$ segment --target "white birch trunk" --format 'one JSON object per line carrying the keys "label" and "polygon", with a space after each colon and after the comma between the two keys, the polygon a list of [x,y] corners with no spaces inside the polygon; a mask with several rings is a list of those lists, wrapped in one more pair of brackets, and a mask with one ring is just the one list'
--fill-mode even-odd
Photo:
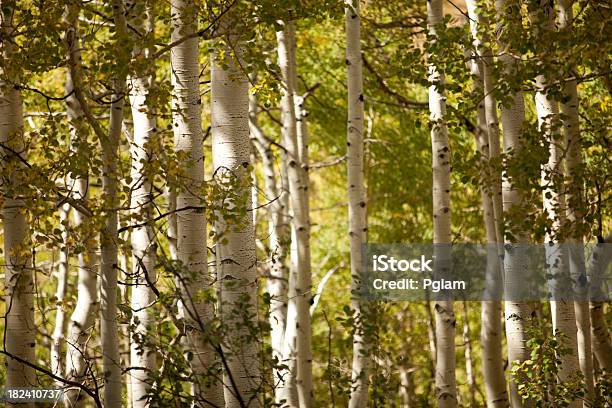
{"label": "white birch trunk", "polygon": [[362,67],[359,0],[349,0],[345,9],[346,55],[348,94],[347,142],[347,161],[348,217],[350,248],[351,274],[351,301],[355,316],[358,323],[353,336],[352,372],[351,377],[352,384],[349,404],[350,408],[365,408],[368,398],[368,342],[364,335],[362,321],[365,304],[361,301],[359,293],[362,279],[362,247],[366,240],[366,200],[364,182],[364,104]]}
{"label": "white birch trunk", "polygon": [[[433,186],[433,221],[435,253],[434,269],[439,273],[444,273],[449,265],[448,259],[450,245],[452,241],[451,232],[450,191],[451,155],[447,130],[445,120],[446,109],[444,92],[441,88],[444,84],[444,74],[430,61],[429,66],[429,104],[431,128],[432,158]],[[455,319],[453,301],[438,299],[434,303],[436,343],[437,352],[435,376],[436,400],[439,408],[457,407],[456,375],[455,370],[456,363],[455,352]],[[437,35],[437,26],[443,22],[443,13],[442,0],[428,0],[427,5],[427,24],[429,34],[435,39]]]}
{"label": "white birch trunk", "polygon": [[477,148],[480,153],[482,166],[480,191],[483,210],[487,251],[486,282],[492,296],[491,300],[484,300],[481,305],[481,333],[483,378],[485,383],[486,405],[489,408],[509,406],[507,389],[503,366],[502,341],[501,302],[497,300],[502,277],[500,268],[503,264],[498,256],[499,251],[503,253],[501,226],[501,176],[489,163],[499,155],[499,129],[496,102],[492,91],[493,87],[490,69],[493,60],[489,56],[491,52],[489,48],[483,46],[483,42],[478,33],[481,25],[486,22],[477,12],[478,1],[474,0],[467,0],[467,6],[473,40],[477,54],[477,59],[471,63],[472,74],[476,81],[475,90],[480,101],[477,107],[477,121],[476,136]]}
{"label": "white birch trunk", "polygon": [[612,233],[604,239],[599,241],[591,256],[589,264],[589,272],[591,279],[591,294],[593,298],[590,302],[590,312],[592,336],[592,349],[600,368],[608,374],[612,373],[612,348],[605,310],[606,302],[600,301],[603,297],[602,279],[605,271],[612,257]]}
{"label": "white birch trunk", "polygon": [[[133,123],[133,141],[130,147],[132,190],[131,203],[136,223],[149,222],[146,226],[135,228],[131,231],[132,258],[131,293],[132,324],[135,328],[130,340],[130,395],[128,396],[134,408],[144,408],[148,406],[147,397],[151,387],[147,377],[156,370],[156,351],[144,343],[149,342],[147,333],[156,322],[154,311],[151,307],[155,297],[149,285],[154,284],[156,280],[156,255],[155,232],[152,222],[153,206],[152,175],[148,166],[154,159],[151,148],[157,133],[155,114],[152,107],[148,106],[146,99],[153,82],[153,75],[149,72],[141,72],[129,78],[131,108]],[[151,5],[141,2],[132,4],[130,24],[140,32],[150,36],[154,28]],[[151,50],[134,47],[133,57],[137,59],[147,59]],[[143,15],[146,16],[146,28],[143,22]]]}
{"label": "white birch trunk", "polygon": [[[240,65],[245,46],[231,33],[227,32],[227,44],[213,55],[211,68],[212,136],[213,170],[224,195],[229,196],[222,203],[223,208],[219,211],[216,226],[218,235],[216,247],[219,268],[217,275],[221,285],[222,298],[221,309],[223,323],[229,332],[224,342],[224,350],[227,357],[225,397],[226,407],[261,406],[259,394],[262,383],[259,355],[261,346],[252,335],[252,330],[257,330],[257,303],[258,285],[257,281],[255,236],[252,215],[247,211],[233,221],[223,211],[241,211],[251,209],[250,176],[251,171],[249,129],[249,82]],[[232,19],[225,22],[230,28]]]}
{"label": "white birch trunk", "polygon": [[[311,333],[309,307],[311,292],[310,227],[307,198],[308,178],[300,158],[295,107],[296,75],[294,24],[289,20],[284,23],[284,30],[277,32],[278,55],[283,81],[282,118],[282,143],[286,149],[287,174],[292,216],[292,244],[294,249],[289,279],[287,322],[283,350],[283,361],[289,368],[280,387],[283,388],[283,397],[290,406],[301,406],[308,407],[312,406],[312,366]],[[297,391],[297,401],[293,390],[293,382]]]}
{"label": "white birch trunk", "polygon": [[166,206],[167,212],[171,213],[168,217],[168,224],[166,232],[166,236],[168,244],[170,259],[174,261],[178,260],[177,243],[177,217],[175,212],[176,210],[176,193],[172,191],[172,187],[167,187],[165,192]]}
{"label": "white birch trunk", "polygon": [[[483,169],[481,175],[482,183],[480,189],[483,208],[485,232],[487,243],[486,287],[491,298],[483,301],[481,305],[481,333],[483,377],[485,383],[486,401],[487,407],[505,407],[509,406],[503,366],[502,343],[501,302],[497,300],[500,290],[502,276],[500,272],[501,263],[498,254],[497,226],[495,222],[492,185],[493,178],[491,174],[492,169],[489,165],[490,146],[489,141],[489,127],[486,120],[485,103],[483,99],[478,106],[478,125],[476,131],[477,148],[481,155],[481,165]],[[476,64],[476,72],[473,71],[477,78],[481,76],[483,64]],[[482,87],[480,92],[477,97],[482,97]]]}
{"label": "white birch trunk", "polygon": [[477,389],[476,378],[474,369],[474,365],[471,334],[470,332],[468,302],[463,301],[463,310],[464,314],[463,329],[463,334],[465,365],[467,382],[469,399],[470,406],[474,407],[478,406],[476,399],[476,393]]}
{"label": "white birch trunk", "polygon": [[[259,199],[259,191],[258,180],[256,172],[253,169],[251,176],[251,183],[250,190],[251,194],[252,222],[255,227],[258,221]],[[255,167],[256,159],[255,153],[253,150],[253,146],[251,146],[250,163]]]}
{"label": "white birch trunk", "polygon": [[[0,142],[12,150],[0,149],[2,170],[3,202],[2,211],[4,247],[5,300],[6,304],[3,345],[8,354],[5,358],[6,388],[31,387],[36,386],[34,369],[20,362],[16,358],[35,364],[34,287],[34,277],[30,244],[30,229],[27,209],[23,200],[18,198],[19,193],[12,188],[20,186],[20,174],[23,170],[23,165],[13,152],[19,152],[24,159],[26,155],[23,137],[23,104],[19,89],[0,79]],[[8,37],[12,35],[11,2],[1,1],[0,6],[0,33]],[[13,44],[4,40],[0,46],[0,51],[5,62],[12,60]],[[8,64],[1,66],[2,78],[8,78],[18,83],[18,74]],[[33,407],[34,403],[17,404],[7,403],[7,407]]]}
{"label": "white birch trunk", "polygon": [[[580,134],[577,85],[575,79],[565,82],[564,93],[568,101],[560,103],[566,150],[566,173],[569,185],[566,199],[567,209],[567,218],[571,226],[569,267],[572,280],[576,282],[575,287],[576,292],[582,295],[587,295],[588,285],[583,285],[577,282],[587,282],[587,278],[584,254],[582,249],[584,226],[582,221],[584,212],[583,192],[581,175],[582,167]],[[588,301],[578,301],[574,303],[576,317],[578,356],[587,392],[587,399],[594,397],[593,357],[591,347],[591,326]],[[571,34],[573,21],[572,0],[558,0],[558,21],[560,31]]]}
{"label": "white birch trunk", "polygon": [[[223,394],[221,381],[216,380],[211,386],[205,386],[202,382],[210,369],[211,373],[216,360],[213,349],[204,332],[206,325],[213,317],[213,307],[207,300],[202,298],[201,292],[210,289],[211,284],[207,264],[207,237],[203,195],[204,171],[201,120],[201,100],[199,90],[199,62],[198,57],[199,39],[195,37],[187,40],[172,48],[171,53],[171,70],[173,89],[173,124],[176,152],[186,155],[186,159],[181,162],[182,178],[176,198],[176,209],[181,210],[176,213],[177,256],[183,268],[180,287],[182,296],[179,309],[187,327],[185,351],[194,354],[190,362],[193,375],[192,391],[196,399],[196,406],[207,401],[218,406],[223,406]],[[176,41],[195,32],[197,19],[196,6],[192,0],[178,0],[171,3],[172,25],[172,41]]]}
{"label": "white birch trunk", "polygon": [[[515,362],[523,362],[529,358],[529,350],[526,346],[527,338],[526,327],[532,316],[533,310],[532,306],[525,302],[510,300],[505,300],[504,305],[508,359],[510,368]],[[523,93],[518,93],[513,96],[512,105],[508,108],[502,107],[501,111],[502,125],[504,140],[504,150],[518,155],[523,147],[520,138],[520,127],[524,119]],[[505,291],[511,292],[513,287],[523,284],[523,271],[527,270],[522,254],[518,251],[506,250],[504,257],[504,267],[505,277],[504,281]],[[521,206],[522,198],[510,179],[504,176],[503,187],[503,200],[504,212],[508,212],[516,206]],[[521,398],[518,394],[517,384],[511,376],[509,380],[510,392],[510,403],[513,408],[522,407],[523,403]],[[518,238],[525,241],[525,237]]]}
{"label": "white birch trunk", "polygon": [[[288,230],[283,211],[283,197],[287,194],[279,189],[274,168],[275,158],[270,141],[266,139],[258,124],[257,115],[257,102],[255,96],[251,96],[249,110],[251,135],[254,139],[254,144],[262,161],[264,184],[264,194],[266,201],[271,201],[268,207],[269,257],[270,265],[268,269],[269,273],[267,280],[267,291],[270,296],[270,318],[272,356],[279,364],[282,360],[282,350],[286,325],[287,309],[287,285],[288,271],[286,265],[287,251],[286,247]],[[282,381],[283,369],[273,368],[273,386]],[[280,388],[274,386],[275,401],[280,404],[282,399]]]}
{"label": "white birch trunk", "polygon": [[[118,237],[117,227],[118,187],[118,146],[123,124],[123,111],[126,94],[125,77],[119,74],[112,79],[114,92],[110,108],[109,128],[107,137],[99,140],[102,150],[103,172],[102,176],[103,206],[106,210],[100,237],[100,281],[100,334],[102,349],[102,359],[104,394],[104,405],[108,408],[121,407],[122,399],[121,366],[118,337],[117,306],[118,249],[117,245]],[[125,8],[123,0],[113,0],[113,7],[114,22],[118,40],[127,38],[127,24],[125,18]],[[118,57],[119,61],[125,63],[127,58]]]}
{"label": "white birch trunk", "polygon": [[[132,270],[131,266],[132,254],[131,248],[126,245],[122,245],[119,249],[119,275],[118,280],[124,284],[119,285],[118,297],[118,303],[125,306],[129,305],[130,293],[130,286],[132,282],[131,278]],[[121,362],[123,366],[130,367],[130,350],[131,344],[130,333],[129,331],[131,322],[120,324],[120,344]],[[123,376],[125,384],[126,397],[126,408],[133,408],[132,399],[132,383],[131,378],[133,371],[127,369]],[[118,236],[122,242],[131,242],[131,235],[129,231],[125,231]],[[131,209],[131,199],[129,199],[129,206]]]}
{"label": "white birch trunk", "polygon": [[435,326],[434,318],[433,313],[431,307],[431,303],[428,299],[424,304],[425,310],[427,317],[427,325],[428,337],[430,360],[430,368],[432,377],[436,376],[435,375],[435,369],[437,353]]}
{"label": "white birch trunk", "polygon": [[[59,209],[59,215],[62,243],[59,252],[57,275],[57,285],[55,294],[56,310],[54,329],[52,334],[51,355],[51,371],[57,376],[64,378],[62,363],[62,351],[65,339],[66,325],[65,302],[67,287],[69,266],[68,233],[70,208],[69,204],[63,204]],[[56,380],[56,386],[60,387],[64,385],[61,381]]]}
{"label": "white birch trunk", "polygon": [[400,379],[400,388],[399,393],[401,402],[399,406],[401,408],[413,408],[417,406],[415,400],[416,400],[415,391],[415,386],[413,378],[414,369],[401,366],[398,367]]}
{"label": "white birch trunk", "polygon": [[[551,231],[546,234],[546,255],[547,273],[553,277],[550,283],[554,298],[550,303],[554,335],[561,334],[567,341],[566,347],[572,350],[570,354],[560,357],[559,377],[561,381],[567,381],[579,368],[577,351],[576,328],[576,323],[573,300],[563,299],[563,295],[557,289],[557,285],[566,286],[569,278],[569,260],[566,246],[560,243],[558,232],[565,220],[565,203],[564,197],[559,191],[559,183],[556,179],[556,174],[563,173],[562,160],[564,148],[554,134],[552,127],[558,118],[558,109],[555,101],[548,99],[544,91],[537,91],[536,96],[536,106],[541,133],[544,132],[549,143],[549,160],[544,166],[542,172],[543,199],[544,207],[548,217],[553,223]],[[535,82],[537,86],[544,87],[547,81],[539,75]],[[577,402],[571,405],[576,406]]]}
{"label": "white birch trunk", "polygon": [[[509,407],[504,371],[504,360],[502,352],[502,342],[503,330],[501,319],[502,306],[499,300],[484,300],[481,306],[481,333],[483,377],[485,384],[486,403],[488,408],[497,407]],[[497,292],[497,287],[501,285],[500,263],[497,250],[495,235],[494,229],[493,203],[488,193],[481,192],[485,216],[485,226],[487,238],[487,288],[493,288],[493,293]]]}
{"label": "white birch trunk", "polygon": [[299,229],[294,229],[296,237],[295,241],[297,249],[295,263],[305,262],[304,272],[298,275],[298,288],[301,292],[298,305],[298,357],[297,388],[301,405],[307,407],[313,406],[312,362],[311,323],[310,307],[312,298],[312,286],[310,244],[310,227],[309,172],[307,113],[304,107],[304,97],[297,95],[297,66],[295,30],[293,25],[290,36],[293,85],[293,100],[295,108],[296,131],[300,178],[299,198],[301,203],[301,215],[304,225],[307,225],[306,234],[301,236]]}
{"label": "white birch trunk", "polygon": [[[85,357],[89,355],[87,348],[87,341],[93,328],[95,317],[98,309],[97,280],[98,273],[96,240],[93,231],[82,230],[81,234],[85,249],[77,254],[77,301],[68,323],[66,338],[66,350],[65,373],[66,378],[72,381],[83,381],[88,367]],[[67,116],[70,130],[72,151],[78,155],[82,148],[80,144],[85,142],[88,133],[85,127],[82,108],[74,93],[74,83],[80,81],[72,75],[78,75],[79,66],[75,66],[67,71],[65,89],[67,94],[71,94],[67,99]],[[68,24],[68,29],[66,33],[66,41],[69,57],[76,64],[80,64],[81,58],[80,47],[80,37],[76,24],[79,11],[78,7],[72,5],[66,8],[66,20]],[[89,188],[89,181],[86,173],[82,174],[70,175],[70,187],[73,198],[87,204]],[[84,397],[80,390],[72,388],[65,393],[65,405],[71,407],[78,407],[83,405],[85,401]],[[73,228],[77,231],[83,227],[86,220],[84,215],[75,209],[73,213]]]}
{"label": "white birch trunk", "polygon": [[[516,362],[522,362],[529,358],[529,350],[526,346],[527,337],[526,326],[531,318],[533,311],[532,306],[527,303],[513,300],[505,300],[504,306],[509,367]],[[523,93],[518,89],[509,95],[510,103],[506,106],[502,105],[501,116],[504,150],[509,155],[520,155],[523,148],[522,133],[525,118]],[[514,248],[507,247],[505,252],[503,269],[505,278],[504,283],[506,293],[512,292],[512,288],[523,284],[522,272],[526,270],[525,260],[521,251]],[[504,176],[502,186],[503,213],[517,212],[522,205],[523,198],[520,192],[515,186],[509,176]],[[520,6],[516,0],[496,0],[495,4],[499,21],[514,18],[521,18],[516,8]],[[504,73],[508,78],[513,75],[515,62],[513,57],[510,53],[507,45],[500,41],[501,54],[499,58],[504,67]],[[510,403],[513,408],[522,407],[530,404],[524,404],[518,393],[518,384],[510,377]],[[504,239],[505,243],[526,243],[528,239],[524,231],[516,231],[516,227],[511,224],[511,229],[514,234],[514,240]],[[502,34],[509,27],[501,27]]]}
{"label": "white birch trunk", "polygon": [[[569,279],[569,262],[567,246],[563,244],[563,237],[559,236],[560,230],[565,222],[565,198],[559,175],[563,175],[563,166],[564,144],[558,134],[557,125],[559,118],[558,103],[547,95],[548,79],[545,74],[541,74],[536,77],[536,87],[535,102],[539,129],[544,135],[549,145],[549,159],[542,169],[542,189],[544,210],[552,225],[545,238],[547,273],[552,277],[549,281],[550,290],[553,295],[553,299],[550,303],[553,328],[553,335],[560,334],[565,340],[570,353],[560,357],[559,381],[568,381],[579,368],[577,349],[576,330],[576,323],[573,299],[564,298],[564,294],[559,290],[559,286],[567,287]],[[538,25],[541,20],[542,27],[535,26],[535,33],[553,30],[554,26],[553,10],[548,2],[540,1],[540,7],[537,13],[542,13],[542,18],[535,18]],[[575,400],[570,406],[577,407],[579,402]]]}

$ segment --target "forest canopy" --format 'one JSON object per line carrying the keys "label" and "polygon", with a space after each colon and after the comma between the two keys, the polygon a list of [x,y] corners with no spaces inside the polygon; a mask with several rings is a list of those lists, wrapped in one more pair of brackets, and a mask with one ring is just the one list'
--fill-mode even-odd
{"label": "forest canopy", "polygon": [[[274,0],[0,0],[0,339],[0,399],[10,407],[334,407],[603,407],[612,405],[612,349],[610,329],[612,138],[612,6],[605,0]],[[536,285],[543,291],[537,298],[507,295]],[[405,275],[376,275],[392,271],[423,277],[420,287]],[[478,276],[478,291],[465,294]]]}

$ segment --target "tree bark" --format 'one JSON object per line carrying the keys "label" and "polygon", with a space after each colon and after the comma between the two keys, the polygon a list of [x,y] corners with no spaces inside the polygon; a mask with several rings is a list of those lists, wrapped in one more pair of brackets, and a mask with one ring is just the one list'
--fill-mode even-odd
{"label": "tree bark", "polygon": [[[171,49],[171,70],[173,90],[173,124],[176,152],[184,157],[181,161],[182,178],[176,197],[176,209],[189,208],[176,213],[177,245],[177,256],[182,266],[180,279],[181,301],[178,307],[186,324],[186,332],[185,351],[194,355],[190,362],[193,376],[192,392],[199,404],[206,401],[219,406],[223,405],[222,383],[218,380],[210,386],[202,385],[204,378],[215,364],[214,351],[205,331],[206,326],[213,316],[213,308],[209,301],[202,296],[202,292],[210,289],[211,285],[208,271],[207,238],[203,191],[204,173],[201,119],[201,102],[199,87],[198,37],[191,37]],[[172,41],[176,41],[196,32],[196,7],[192,0],[178,0],[171,3],[172,25]]]}
{"label": "tree bark", "polygon": [[[54,328],[52,335],[51,354],[51,371],[56,375],[60,377],[64,377],[62,363],[62,350],[64,345],[66,328],[65,303],[66,297],[69,267],[68,235],[70,208],[70,204],[63,204],[59,209],[59,215],[62,243],[60,247],[57,274],[57,285],[55,294],[56,310]],[[56,386],[63,386],[62,381],[56,381]]]}
{"label": "tree bark", "polygon": [[[253,142],[262,160],[265,199],[270,202],[268,209],[269,253],[269,261],[270,265],[268,269],[267,290],[270,296],[270,317],[272,357],[279,364],[281,363],[287,314],[287,286],[288,272],[286,264],[287,252],[286,245],[290,239],[288,226],[283,206],[283,198],[286,194],[278,185],[274,167],[275,163],[275,157],[271,142],[266,138],[258,124],[257,115],[257,100],[253,94],[250,99],[249,113],[251,134],[254,139]],[[272,377],[274,385],[282,381],[283,370],[275,366]],[[276,403],[281,403],[282,396],[280,387],[275,387],[274,390]]]}
{"label": "tree bark", "polygon": [[[545,239],[547,274],[552,277],[549,281],[550,290],[553,296],[550,303],[553,328],[553,336],[561,335],[570,353],[559,357],[560,365],[558,373],[560,381],[569,381],[579,368],[576,332],[576,322],[573,299],[568,299],[562,291],[563,287],[567,288],[570,277],[569,268],[568,247],[563,244],[564,237],[560,236],[560,231],[565,222],[566,209],[562,183],[558,175],[563,175],[563,158],[565,146],[558,134],[559,108],[556,100],[548,94],[549,78],[545,72],[536,76],[536,87],[535,102],[539,129],[549,144],[549,157],[542,169],[541,178],[544,210],[551,223],[551,227],[547,232]],[[542,0],[539,7],[532,15],[535,33],[545,34],[554,28],[553,10],[548,0]],[[569,406],[578,407],[579,401],[575,400]]]}
{"label": "tree bark", "polygon": [[[522,362],[528,359],[530,355],[526,343],[527,339],[526,326],[532,317],[534,312],[532,306],[525,302],[510,299],[504,302],[506,326],[506,332],[509,366],[517,362]],[[522,138],[522,129],[525,120],[524,101],[523,92],[514,88],[508,96],[509,104],[502,104],[501,115],[504,150],[509,159],[520,155],[524,145]],[[522,273],[526,268],[524,255],[520,249],[520,244],[528,242],[528,236],[521,228],[513,223],[510,216],[509,232],[504,239],[506,244],[519,244],[519,248],[512,245],[506,245],[503,270],[505,275],[504,286],[504,293],[512,293],[515,286],[522,285],[523,280]],[[516,0],[495,0],[497,17],[501,26],[499,31],[502,36],[521,24],[519,8],[521,4]],[[518,214],[523,205],[523,196],[507,174],[503,178],[502,189],[503,209],[504,213]],[[511,78],[516,68],[516,63],[509,49],[510,45],[504,43],[503,36],[498,45],[502,51],[499,57],[504,69],[505,78]],[[528,403],[524,404],[518,392],[518,385],[514,379],[510,377],[510,403],[513,408],[528,406]]]}
{"label": "tree bark", "polygon": [[350,247],[351,275],[351,302],[357,324],[353,335],[352,382],[349,408],[365,408],[368,398],[368,341],[364,336],[363,320],[366,316],[365,304],[360,300],[360,288],[362,280],[362,247],[366,240],[366,200],[364,182],[364,104],[362,67],[359,0],[349,0],[345,9],[346,49],[346,56],[348,92],[347,147],[348,218]]}
{"label": "tree bark", "polygon": [[[233,386],[225,388],[226,407],[260,406],[259,392],[262,385],[261,370],[259,359],[260,345],[252,335],[253,330],[257,330],[257,298],[258,290],[257,281],[255,236],[252,216],[249,212],[252,208],[250,187],[252,167],[250,161],[249,118],[249,81],[242,69],[244,45],[235,33],[231,32],[233,16],[222,22],[226,43],[212,56],[211,81],[212,115],[212,145],[214,174],[222,195],[216,223],[217,234],[218,278],[221,284],[222,301],[221,305],[222,321],[229,332],[224,344],[225,354],[229,356],[226,375]],[[241,215],[233,216],[225,212],[237,212]]]}
{"label": "tree bark", "polygon": [[[74,210],[73,215],[73,229],[80,232],[80,238],[84,244],[84,249],[77,254],[77,301],[69,321],[66,338],[67,350],[66,348],[65,375],[68,380],[80,382],[84,380],[90,366],[85,359],[90,355],[87,349],[87,341],[91,334],[98,309],[98,296],[97,292],[98,274],[98,258],[95,232],[88,224],[86,217],[80,211]],[[81,52],[80,37],[76,22],[80,11],[78,5],[72,4],[66,7],[65,17],[68,27],[65,36],[68,57],[70,64],[66,74],[65,91],[70,95],[66,101],[67,105],[66,109],[70,132],[71,144],[71,150],[77,154],[86,155],[87,130],[85,124],[84,112],[76,95],[80,90],[74,86],[81,84]],[[69,181],[73,199],[78,200],[87,205],[89,190],[88,169],[82,169],[70,175]],[[79,407],[84,405],[85,399],[79,388],[69,388],[64,397],[65,405],[69,407]]]}
{"label": "tree bark", "polygon": [[[123,283],[119,285],[118,298],[118,303],[127,306],[130,302],[130,287],[132,283],[132,268],[131,266],[132,256],[131,246],[123,245],[119,248],[119,271],[118,280]],[[120,332],[120,337],[119,335],[121,360],[122,366],[131,367],[130,360],[131,359],[130,352],[131,344],[130,326],[131,322],[121,324],[119,328]],[[132,370],[125,370],[123,377],[125,382],[126,400],[126,408],[133,408],[132,393]],[[118,236],[122,242],[131,242],[131,235],[129,231],[124,231]],[[131,200],[129,200],[129,207],[131,207]]]}
{"label": "tree bark", "polygon": [[429,299],[428,301],[424,303],[425,310],[427,318],[428,341],[431,366],[431,372],[433,378],[435,375],[435,368],[437,352],[435,326],[434,318]]}
{"label": "tree bark", "polygon": [[[445,121],[446,109],[444,90],[444,75],[434,63],[430,61],[429,66],[429,104],[431,128],[433,183],[433,218],[434,240],[434,268],[437,274],[446,274],[450,265],[451,223],[450,190],[451,157],[448,134]],[[453,302],[445,299],[436,299],[434,306],[437,347],[435,383],[436,387],[436,398],[439,408],[457,407],[456,375],[455,370],[456,363],[455,352],[455,319]],[[427,5],[427,25],[430,36],[436,41],[438,34],[438,26],[443,23],[443,9],[441,0],[428,0]],[[429,54],[430,60],[435,56]]]}
{"label": "tree bark", "polygon": [[[560,103],[561,118],[567,152],[565,157],[566,163],[565,169],[568,182],[566,201],[567,205],[567,219],[570,224],[570,249],[569,260],[570,274],[575,284],[574,288],[580,299],[574,303],[576,319],[578,354],[581,371],[584,377],[588,399],[594,397],[594,386],[593,357],[591,347],[591,330],[588,301],[586,301],[589,287],[578,282],[587,282],[587,278],[583,246],[583,238],[586,227],[583,221],[584,207],[582,181],[582,166],[579,115],[578,107],[579,103],[576,79],[565,81],[564,94],[567,100]],[[558,0],[558,19],[559,31],[568,35],[572,35],[573,15],[572,7],[574,0]]]}
{"label": "tree bark", "polygon": [[[25,202],[20,197],[20,174],[24,172],[23,165],[14,152],[18,152],[23,158],[27,154],[23,138],[23,104],[20,92],[14,85],[18,83],[19,73],[10,62],[14,52],[12,11],[15,5],[14,1],[1,1],[0,6],[0,32],[3,38],[0,48],[4,63],[1,68],[2,74],[0,81],[0,143],[8,148],[1,148],[2,189],[3,197],[2,214],[4,233],[4,264],[6,309],[4,319],[4,351],[8,354],[4,363],[6,368],[6,388],[35,387],[36,381],[34,369],[12,357],[16,357],[35,364],[34,283],[34,272],[32,266],[29,217]],[[33,407],[34,403],[17,404],[8,402],[7,407]],[[12,82],[5,82],[5,78]]]}
{"label": "tree bark", "polygon": [[[286,147],[287,174],[292,217],[292,234],[293,252],[289,280],[287,322],[283,350],[283,361],[289,368],[281,388],[284,388],[283,397],[290,406],[301,406],[308,407],[312,406],[312,360],[310,319],[309,308],[311,292],[310,227],[307,192],[308,188],[308,178],[300,159],[295,106],[296,84],[297,80],[295,54],[294,23],[289,19],[283,23],[285,29],[277,32],[278,56],[283,80],[282,119],[282,144]],[[298,400],[292,390],[294,381]]]}
{"label": "tree bark", "polygon": [[398,367],[400,379],[400,389],[399,393],[401,402],[399,406],[401,408],[413,408],[417,406],[416,399],[415,390],[415,386],[413,376],[414,369],[403,365]]}
{"label": "tree bark", "polygon": [[[118,218],[117,210],[118,204],[118,147],[123,124],[123,109],[125,104],[126,90],[126,75],[122,64],[126,64],[129,60],[129,54],[118,56],[118,70],[112,79],[113,93],[110,108],[109,130],[107,136],[99,139],[102,151],[102,159],[103,165],[102,174],[103,207],[106,211],[103,215],[103,225],[100,237],[100,249],[101,253],[100,264],[100,315],[101,319],[100,334],[103,355],[102,362],[104,385],[104,403],[107,408],[120,407],[122,399],[121,366],[119,349],[117,315],[118,237],[118,230],[117,226]],[[118,43],[123,44],[127,36],[127,24],[125,16],[125,5],[122,0],[113,0],[113,16]],[[130,50],[121,50],[126,54]]]}
{"label": "tree bark", "polygon": [[465,365],[469,399],[470,406],[474,407],[478,406],[476,398],[477,387],[474,366],[472,344],[469,321],[469,311],[467,302],[463,300],[463,333]]}
{"label": "tree bark", "polygon": [[480,39],[479,31],[486,22],[477,12],[479,2],[475,0],[467,0],[467,6],[473,40],[478,58],[470,64],[475,83],[476,98],[480,101],[477,107],[477,117],[476,140],[477,148],[480,153],[482,170],[480,191],[483,208],[485,232],[487,246],[486,287],[491,298],[485,298],[481,305],[481,333],[483,377],[485,382],[486,404],[488,408],[509,406],[503,363],[502,344],[501,302],[498,297],[502,276],[500,269],[503,265],[498,254],[503,254],[501,223],[501,176],[492,162],[499,157],[499,130],[496,101],[493,92],[494,85],[491,77],[492,61],[490,48],[482,45],[488,38]]}
{"label": "tree bark", "polygon": [[[131,206],[136,223],[148,223],[131,231],[132,260],[131,305],[134,331],[131,335],[130,351],[130,393],[129,398],[134,408],[144,408],[148,406],[147,395],[151,389],[147,377],[156,371],[156,351],[148,344],[148,332],[155,323],[155,312],[152,308],[155,297],[148,284],[156,282],[156,253],[155,234],[152,216],[154,207],[152,186],[152,174],[149,165],[154,159],[151,146],[155,141],[157,130],[155,114],[152,108],[146,102],[154,79],[149,67],[133,75],[128,79],[130,91],[130,100],[133,124],[133,141],[130,147],[131,165]],[[130,12],[130,25],[148,37],[152,35],[154,30],[152,5],[148,2],[137,2],[132,5]],[[151,49],[135,46],[131,56],[136,60],[148,60]],[[134,38],[136,45],[140,39]]]}
{"label": "tree bark", "polygon": [[604,239],[600,239],[591,256],[589,264],[589,274],[591,278],[591,293],[590,310],[592,337],[592,349],[600,368],[609,376],[612,372],[612,348],[608,326],[606,321],[605,306],[606,302],[601,301],[604,297],[604,293],[602,290],[602,279],[605,271],[612,258],[612,233]]}

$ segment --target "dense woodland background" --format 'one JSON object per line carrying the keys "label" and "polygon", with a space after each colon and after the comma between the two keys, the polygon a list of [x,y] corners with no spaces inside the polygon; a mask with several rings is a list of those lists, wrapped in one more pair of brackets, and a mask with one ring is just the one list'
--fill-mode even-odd
{"label": "dense woodland background", "polygon": [[[551,275],[572,278],[577,292],[609,294],[604,272],[610,260],[612,77],[612,4],[603,0],[336,1],[80,0],[1,0],[0,137],[3,262],[0,306],[3,362],[0,383],[8,387],[61,387],[65,406],[130,407],[334,407],[456,407],[611,407],[612,350],[609,332],[612,316],[608,302],[364,302],[357,294],[361,278],[361,245],[365,243],[599,243],[593,253],[564,253],[551,266]],[[498,279],[514,280],[521,261],[507,253],[490,258],[487,270]]]}

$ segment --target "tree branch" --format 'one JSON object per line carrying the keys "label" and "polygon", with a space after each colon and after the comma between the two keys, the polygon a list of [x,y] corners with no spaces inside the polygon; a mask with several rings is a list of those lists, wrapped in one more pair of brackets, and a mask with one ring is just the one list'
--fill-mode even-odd
{"label": "tree branch", "polygon": [[372,66],[368,61],[364,55],[362,55],[362,60],[365,68],[373,75],[383,91],[388,94],[394,97],[398,101],[399,105],[405,107],[409,108],[424,109],[428,107],[428,103],[410,100],[390,88],[385,81]]}

